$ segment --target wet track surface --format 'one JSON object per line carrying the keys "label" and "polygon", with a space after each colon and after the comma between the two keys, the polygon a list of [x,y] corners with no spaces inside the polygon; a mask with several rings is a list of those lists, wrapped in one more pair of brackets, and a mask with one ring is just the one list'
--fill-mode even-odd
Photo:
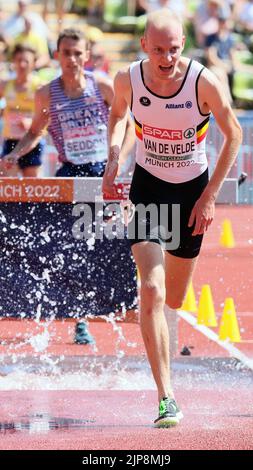
{"label": "wet track surface", "polygon": [[[184,418],[176,428],[156,430],[152,425],[157,413],[156,394],[148,365],[144,359],[136,358],[123,358],[115,366],[115,358],[92,358],[74,357],[64,361],[57,371],[42,369],[38,359],[9,364],[7,359],[0,369],[2,380],[10,380],[11,375],[22,373],[22,381],[26,377],[31,390],[1,390],[0,395],[1,402],[0,421],[0,449],[162,449],[253,449],[252,419],[253,415],[252,397],[253,389],[253,373],[234,359],[212,359],[180,358],[173,362],[173,380],[177,399],[184,414]],[[58,382],[58,377],[64,377],[72,388],[68,390],[61,389],[62,382]],[[46,389],[39,391],[43,384]]]}
{"label": "wet track surface", "polygon": [[[66,449],[89,450],[131,449],[135,450],[208,449],[253,449],[253,443],[253,372],[228,354],[222,346],[210,340],[180,318],[179,322],[178,355],[172,365],[172,376],[176,398],[185,416],[178,427],[167,429],[154,429],[153,422],[157,415],[158,407],[154,381],[147,363],[139,326],[132,323],[111,324],[105,323],[90,323],[90,330],[96,341],[96,348],[73,344],[74,322],[52,322],[48,324],[22,320],[1,319],[0,358],[0,449]],[[243,342],[234,345],[252,360],[253,353],[252,307],[250,293],[252,281],[252,217],[247,208],[232,208],[229,213],[234,229],[237,246],[232,251],[220,249],[218,243],[221,222],[227,215],[227,207],[217,210],[216,224],[208,234],[194,279],[195,292],[198,298],[202,284],[209,283],[213,291],[215,307],[219,324],[225,297],[232,296],[235,302]],[[180,356],[180,352],[186,345],[190,350],[191,356]]]}

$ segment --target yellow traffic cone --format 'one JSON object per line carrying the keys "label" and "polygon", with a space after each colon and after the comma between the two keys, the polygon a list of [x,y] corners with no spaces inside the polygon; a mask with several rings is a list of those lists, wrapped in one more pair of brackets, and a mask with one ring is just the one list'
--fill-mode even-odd
{"label": "yellow traffic cone", "polygon": [[225,219],[222,224],[222,230],[220,238],[220,245],[227,248],[231,248],[235,247],[235,242],[232,227],[231,222],[229,219]]}
{"label": "yellow traffic cone", "polygon": [[228,339],[232,342],[241,342],[241,338],[235,308],[233,298],[226,298],[222,317],[219,332],[219,339],[223,341]]}
{"label": "yellow traffic cone", "polygon": [[186,311],[194,313],[197,312],[197,307],[195,295],[193,286],[192,281],[191,281],[187,291],[187,293],[182,306],[181,309]]}
{"label": "yellow traffic cone", "polygon": [[217,326],[217,322],[214,308],[212,296],[210,286],[205,284],[202,288],[199,302],[198,311],[197,323],[200,324],[211,327],[215,327]]}

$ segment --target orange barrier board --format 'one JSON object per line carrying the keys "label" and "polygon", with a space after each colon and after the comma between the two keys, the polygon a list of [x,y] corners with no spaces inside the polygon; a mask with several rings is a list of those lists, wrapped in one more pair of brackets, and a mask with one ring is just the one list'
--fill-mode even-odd
{"label": "orange barrier board", "polygon": [[74,197],[74,187],[72,178],[69,180],[57,178],[48,179],[28,178],[24,179],[12,178],[4,178],[0,180],[0,202],[72,202]]}

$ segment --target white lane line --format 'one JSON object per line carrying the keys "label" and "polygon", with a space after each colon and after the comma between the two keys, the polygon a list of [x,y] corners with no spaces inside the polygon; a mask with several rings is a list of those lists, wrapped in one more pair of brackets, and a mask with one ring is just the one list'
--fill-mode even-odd
{"label": "white lane line", "polygon": [[227,351],[228,351],[231,356],[234,357],[244,364],[247,367],[253,370],[253,359],[250,359],[232,344],[226,341],[221,341],[216,333],[209,328],[203,325],[198,325],[196,317],[189,313],[185,311],[179,310],[178,312],[179,316],[200,332],[204,335],[209,339],[214,342]]}

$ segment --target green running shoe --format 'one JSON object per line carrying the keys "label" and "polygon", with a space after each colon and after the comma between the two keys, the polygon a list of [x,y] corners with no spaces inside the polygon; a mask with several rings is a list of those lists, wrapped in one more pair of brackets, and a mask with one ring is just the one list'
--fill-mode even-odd
{"label": "green running shoe", "polygon": [[179,408],[176,402],[173,398],[165,397],[160,401],[159,408],[159,416],[154,422],[155,427],[160,428],[165,428],[177,425],[182,417],[183,419],[183,414]]}

